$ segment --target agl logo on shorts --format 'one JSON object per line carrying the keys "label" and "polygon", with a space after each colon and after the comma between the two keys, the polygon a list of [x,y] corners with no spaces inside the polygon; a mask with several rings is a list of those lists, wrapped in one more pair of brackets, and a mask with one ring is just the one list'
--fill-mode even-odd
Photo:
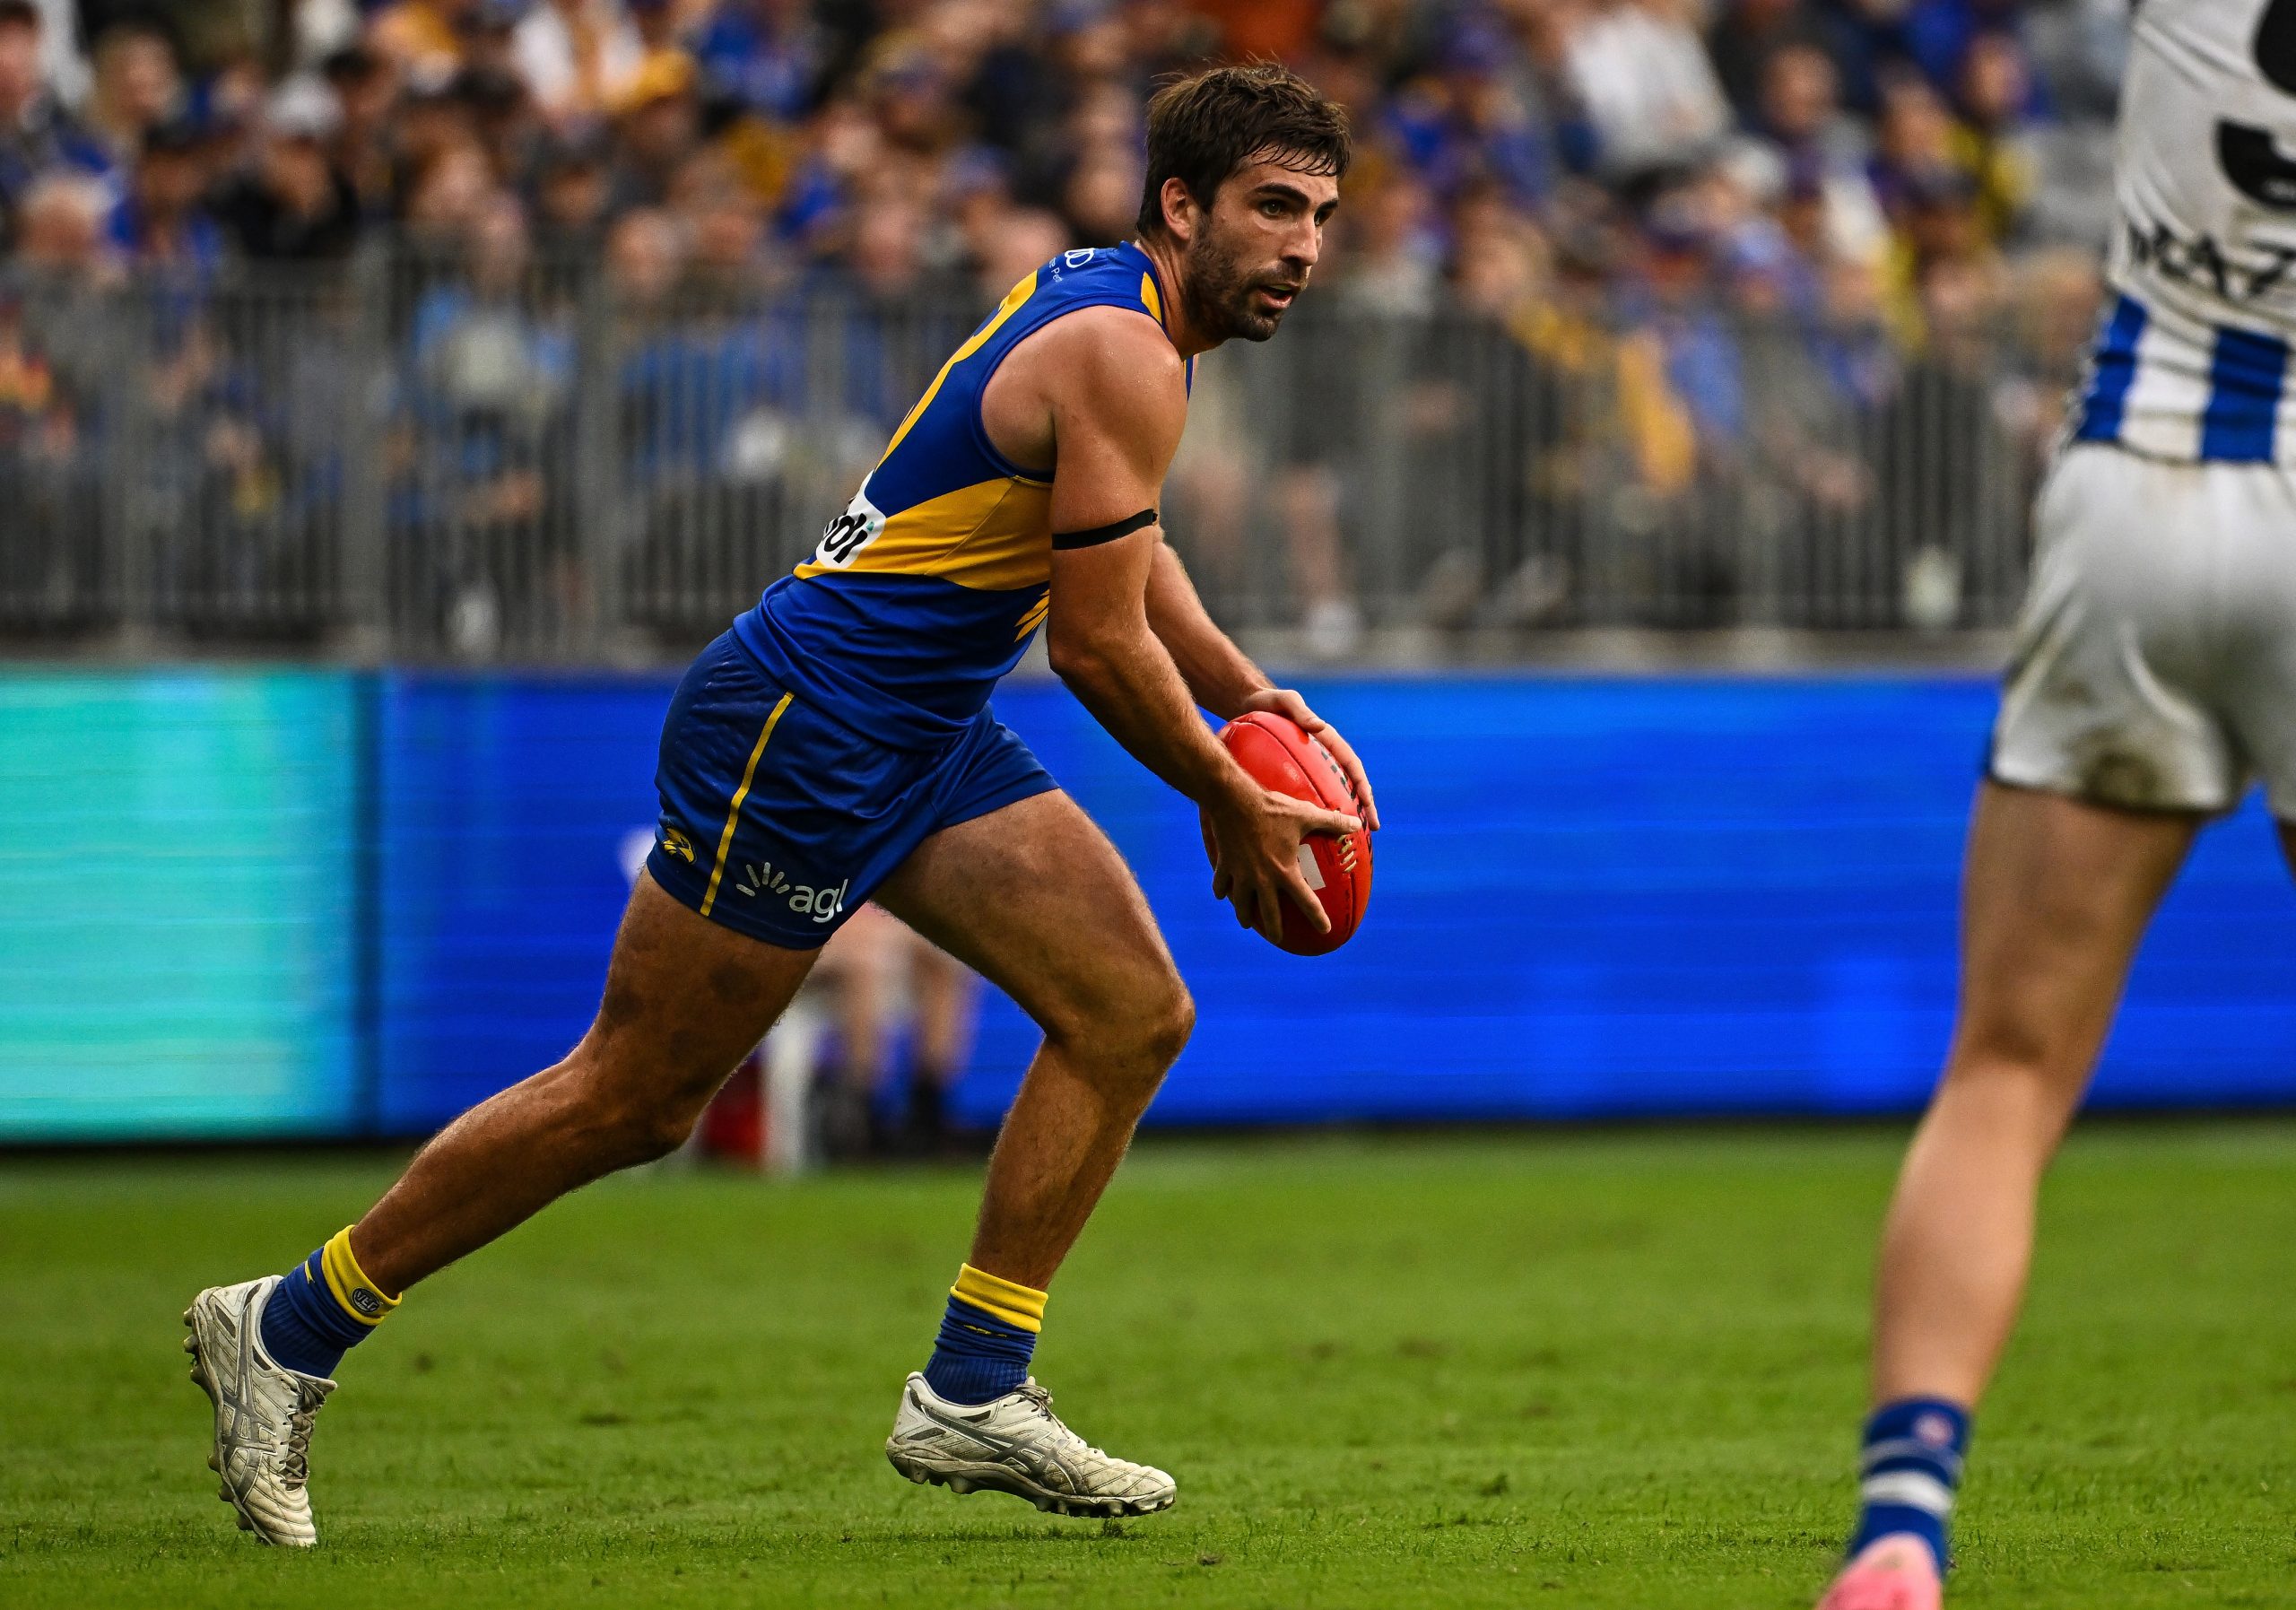
{"label": "agl logo on shorts", "polygon": [[786,897],[790,910],[818,923],[828,923],[841,912],[843,898],[850,883],[849,878],[834,886],[792,883],[787,874],[769,863],[742,863],[743,877],[735,886],[737,892],[751,899],[764,895]]}

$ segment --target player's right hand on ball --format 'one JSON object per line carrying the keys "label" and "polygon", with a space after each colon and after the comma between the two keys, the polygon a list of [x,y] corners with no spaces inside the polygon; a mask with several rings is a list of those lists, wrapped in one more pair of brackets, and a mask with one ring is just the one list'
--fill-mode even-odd
{"label": "player's right hand on ball", "polygon": [[1256,929],[1273,943],[1282,943],[1283,901],[1288,898],[1306,914],[1318,933],[1329,932],[1330,919],[1300,868],[1301,841],[1311,833],[1349,834],[1361,830],[1360,818],[1277,793],[1247,781],[1231,798],[1204,813],[1213,864],[1214,897],[1233,902],[1240,926]]}

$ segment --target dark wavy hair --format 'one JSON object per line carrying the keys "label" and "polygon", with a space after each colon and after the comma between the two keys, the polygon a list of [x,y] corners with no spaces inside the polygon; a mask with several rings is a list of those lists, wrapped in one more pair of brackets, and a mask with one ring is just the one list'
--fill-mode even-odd
{"label": "dark wavy hair", "polygon": [[1352,140],[1344,111],[1302,79],[1277,64],[1255,64],[1216,67],[1170,82],[1152,97],[1147,108],[1147,160],[1144,196],[1136,224],[1144,237],[1165,231],[1161,196],[1166,179],[1178,177],[1199,205],[1209,209],[1222,183],[1253,160],[1272,160],[1297,172],[1344,176],[1352,157]]}

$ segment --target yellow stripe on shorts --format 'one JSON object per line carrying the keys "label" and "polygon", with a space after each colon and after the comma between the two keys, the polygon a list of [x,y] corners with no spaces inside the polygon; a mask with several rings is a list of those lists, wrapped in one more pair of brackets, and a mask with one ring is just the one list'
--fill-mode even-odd
{"label": "yellow stripe on shorts", "polygon": [[734,794],[700,913],[706,917],[711,912],[736,831],[739,814],[752,785],[755,770],[775,729],[795,696],[786,692],[770,713],[750,755],[741,783]]}

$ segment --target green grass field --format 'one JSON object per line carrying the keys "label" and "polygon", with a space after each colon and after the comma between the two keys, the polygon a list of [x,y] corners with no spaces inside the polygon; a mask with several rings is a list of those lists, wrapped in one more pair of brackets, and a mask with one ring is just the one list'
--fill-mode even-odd
{"label": "green grass field", "polygon": [[[716,1173],[625,1178],[587,1192],[421,1291],[345,1371],[313,1445],[320,1550],[289,1556],[243,1538],[204,1469],[207,1403],[186,1379],[177,1314],[198,1285],[279,1268],[349,1218],[387,1181],[396,1158],[0,1159],[0,1603],[9,1606],[613,1606],[776,1605],[1804,1607],[1815,1595],[1848,1514],[1871,1235],[1895,1163],[1896,1134],[1727,1132],[1146,1144],[1129,1163],[1055,1292],[1039,1371],[1086,1436],[1178,1475],[1177,1510],[1126,1524],[1055,1521],[1006,1497],[910,1487],[881,1457],[900,1374],[920,1362],[967,1231],[976,1182],[969,1171],[843,1177],[788,1187]],[[2077,1138],[2053,1182],[2030,1319],[1980,1424],[1960,1536],[1959,1605],[2094,1609],[2296,1604],[2296,1124],[2103,1128]]]}

